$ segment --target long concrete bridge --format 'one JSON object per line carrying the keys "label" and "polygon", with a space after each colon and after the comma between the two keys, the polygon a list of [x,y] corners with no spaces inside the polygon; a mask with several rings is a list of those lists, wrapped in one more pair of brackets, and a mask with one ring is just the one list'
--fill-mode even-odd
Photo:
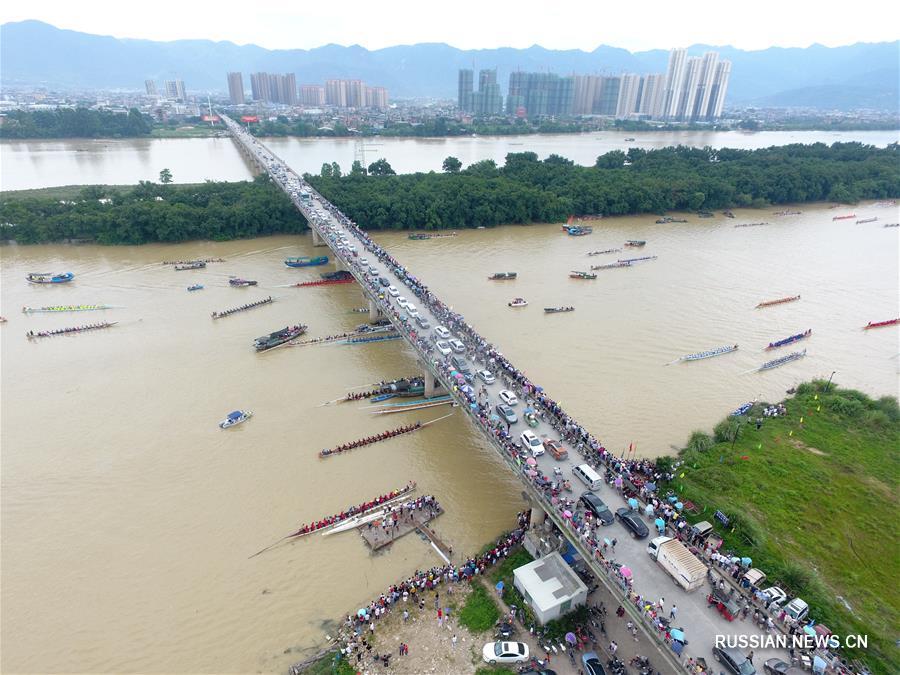
{"label": "long concrete bridge", "polygon": [[[564,536],[631,619],[643,632],[641,651],[664,673],[686,672],[681,659],[672,651],[646,617],[627,597],[625,587],[615,570],[625,564],[633,571],[633,590],[650,603],[665,597],[665,616],[674,603],[678,609],[673,625],[683,627],[690,643],[683,654],[711,660],[715,635],[765,635],[750,622],[728,622],[708,606],[703,588],[687,594],[647,555],[645,541],[627,536],[629,532],[615,523],[596,532],[596,540],[619,538],[619,544],[604,558],[572,524],[572,519],[563,515],[565,506],[536,485],[534,478],[528,474],[530,467],[497,436],[496,426],[472,404],[472,395],[456,377],[451,376],[450,355],[438,354],[433,330],[446,322],[447,313],[439,314],[445,306],[424,285],[421,277],[414,277],[363,234],[307,182],[232,119],[220,114],[243,155],[281,187],[309,222],[313,244],[330,246],[337,267],[353,274],[368,301],[371,319],[387,317],[416,353],[426,380],[426,396],[449,392],[523,485],[523,495],[530,501],[532,510],[531,550],[538,556],[566,547],[560,533]],[[558,461],[547,453],[536,458],[536,468],[552,479],[568,479],[576,492],[559,496],[576,499],[584,484],[571,471],[585,462],[582,448],[560,438],[560,434],[542,416],[535,434],[560,440],[569,457]],[[497,382],[488,383],[475,380],[471,387],[486,390],[491,413],[500,402],[499,393],[507,388],[499,373],[492,370]],[[628,504],[617,491],[605,485],[592,491],[607,503],[612,511]],[[472,359],[478,345],[461,329],[452,335],[464,343],[466,351],[455,356]],[[528,428],[518,405],[519,420],[508,429],[514,441]],[[400,303],[401,298],[411,301],[429,328],[413,319]],[[774,655],[789,660],[786,653],[768,649],[756,649],[757,664]],[[652,533],[655,525],[645,520]],[[478,402],[486,401],[482,393]]]}

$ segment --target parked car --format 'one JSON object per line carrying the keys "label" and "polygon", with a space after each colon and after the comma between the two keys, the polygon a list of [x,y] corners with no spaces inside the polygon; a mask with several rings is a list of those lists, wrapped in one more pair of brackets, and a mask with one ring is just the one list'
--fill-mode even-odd
{"label": "parked car", "polygon": [[388,294],[393,297],[399,297],[399,290],[394,286],[392,285],[388,287]]}
{"label": "parked car", "polygon": [[424,317],[420,315],[415,317],[415,321],[421,329],[429,329],[430,325],[429,321]]}
{"label": "parked car", "polygon": [[568,452],[559,441],[551,439],[545,439],[543,443],[545,450],[551,454],[556,460],[562,460],[568,457]]}
{"label": "parked car", "polygon": [[534,433],[529,430],[525,430],[520,437],[520,444],[526,451],[530,451],[532,457],[537,457],[544,454],[544,448],[542,443]]}
{"label": "parked car", "polygon": [[501,400],[508,405],[515,406],[518,402],[516,395],[512,392],[508,390],[502,390],[498,395]]}
{"label": "parked car", "polygon": [[614,520],[614,516],[606,504],[598,496],[588,490],[582,494],[579,500],[603,525],[610,525]]}
{"label": "parked car", "polygon": [[486,384],[491,384],[495,382],[495,377],[490,371],[486,370],[481,370],[476,373],[479,379]]}
{"label": "parked car", "polygon": [[762,592],[767,595],[770,601],[770,606],[781,606],[787,599],[787,593],[779,587],[773,586],[766,589]]}
{"label": "parked car", "polygon": [[444,341],[440,340],[435,343],[435,346],[441,355],[448,355],[452,353],[452,351],[448,344]]}
{"label": "parked car", "polygon": [[798,667],[792,665],[779,658],[770,658],[764,664],[764,672],[768,675],[804,675],[805,671]]}
{"label": "parked car", "polygon": [[501,404],[496,405],[495,409],[498,415],[507,422],[512,425],[518,422],[517,416],[511,407]]}
{"label": "parked car", "polygon": [[649,532],[647,527],[637,514],[637,513],[626,507],[622,507],[617,510],[615,516],[631,533],[633,538],[642,538],[647,537]]}
{"label": "parked car", "polygon": [[398,297],[397,298],[397,302],[398,306],[404,309],[405,309],[409,306],[409,302],[404,296],[400,296]]}
{"label": "parked car", "polygon": [[588,652],[582,655],[582,662],[585,675],[606,675],[599,657],[596,652]]}
{"label": "parked car", "polygon": [[498,641],[485,644],[483,648],[483,660],[489,664],[506,663],[523,663],[529,659],[529,650],[526,644],[518,642],[510,642]]}
{"label": "parked car", "polygon": [[450,339],[448,342],[454,352],[459,353],[465,353],[466,349],[464,344],[460,340],[456,339]]}
{"label": "parked car", "polygon": [[787,615],[799,622],[801,622],[805,619],[809,612],[808,604],[803,600],[799,598],[793,598],[788,604],[784,606],[784,610]]}
{"label": "parked car", "polygon": [[756,671],[752,663],[739,649],[726,647],[720,648],[714,646],[712,651],[715,659],[734,675],[755,675]]}
{"label": "parked car", "polygon": [[450,338],[451,334],[449,330],[447,330],[443,325],[439,325],[434,328],[434,333],[438,338],[446,340]]}
{"label": "parked car", "polygon": [[379,281],[380,285],[384,287],[388,287],[390,286],[390,282],[387,278],[382,276],[383,277],[379,277]]}

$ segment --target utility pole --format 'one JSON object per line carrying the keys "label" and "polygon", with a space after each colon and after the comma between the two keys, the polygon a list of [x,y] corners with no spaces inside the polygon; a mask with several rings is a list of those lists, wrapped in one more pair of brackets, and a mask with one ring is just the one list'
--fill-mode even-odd
{"label": "utility pole", "polygon": [[832,380],[832,379],[836,371],[832,371],[831,376],[830,376],[827,384],[825,390],[826,394],[830,389],[830,387]]}

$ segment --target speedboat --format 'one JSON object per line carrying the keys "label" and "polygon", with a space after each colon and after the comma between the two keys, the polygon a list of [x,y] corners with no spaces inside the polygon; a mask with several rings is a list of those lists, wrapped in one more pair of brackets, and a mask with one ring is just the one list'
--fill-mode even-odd
{"label": "speedboat", "polygon": [[74,278],[74,274],[70,272],[56,274],[52,273],[30,273],[25,277],[30,283],[51,284],[64,283],[71,282]]}
{"label": "speedboat", "polygon": [[187,287],[188,292],[189,291],[193,291],[200,290],[204,289],[204,286],[201,284],[197,284]]}
{"label": "speedboat", "polygon": [[508,304],[509,307],[522,307],[527,306],[528,302],[523,298],[516,298],[511,301]]}
{"label": "speedboat", "polygon": [[236,410],[229,413],[226,418],[219,423],[220,428],[225,429],[235,426],[244,422],[254,415],[251,411]]}
{"label": "speedboat", "polygon": [[229,284],[232,286],[237,287],[256,286],[258,282],[254,280],[247,280],[239,278],[229,279]]}

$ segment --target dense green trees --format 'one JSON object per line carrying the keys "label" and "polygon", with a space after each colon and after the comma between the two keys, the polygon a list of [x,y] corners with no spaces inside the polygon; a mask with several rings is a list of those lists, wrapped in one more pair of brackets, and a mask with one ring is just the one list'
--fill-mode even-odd
{"label": "dense green trees", "polygon": [[831,146],[820,144],[793,145],[753,150],[673,147],[657,150],[630,149],[627,154],[617,150],[599,157],[594,167],[577,166],[565,158],[553,155],[542,161],[532,152],[508,154],[502,169],[492,160],[478,161],[460,172],[365,176],[359,170],[349,178],[309,177],[315,187],[354,220],[369,229],[454,228],[563,220],[569,215],[613,215],[752,206],[827,200],[850,202],[864,198],[877,199],[900,197],[900,150],[897,143],[882,149],[855,143],[837,143]]}
{"label": "dense green trees", "polygon": [[457,158],[453,156],[448,156],[443,162],[442,166],[442,170],[447,173],[458,173],[462,168],[462,162]]}
{"label": "dense green trees", "polygon": [[127,114],[116,113],[106,110],[93,110],[85,108],[58,108],[53,110],[37,111],[12,110],[6,113],[4,123],[0,128],[0,137],[16,139],[37,138],[61,138],[70,137],[87,138],[110,137],[133,137],[150,135],[152,122],[135,108],[130,109]]}
{"label": "dense green trees", "polygon": [[90,239],[105,244],[140,244],[150,242],[172,242],[199,239],[223,240],[272,234],[300,232],[306,228],[306,221],[280,190],[264,176],[252,182],[222,183],[209,182],[198,185],[161,185],[144,181],[130,191],[105,193],[101,186],[88,186],[83,190],[79,199],[62,201],[48,198],[0,199],[0,239],[13,239],[22,244],[51,242],[69,239]]}

